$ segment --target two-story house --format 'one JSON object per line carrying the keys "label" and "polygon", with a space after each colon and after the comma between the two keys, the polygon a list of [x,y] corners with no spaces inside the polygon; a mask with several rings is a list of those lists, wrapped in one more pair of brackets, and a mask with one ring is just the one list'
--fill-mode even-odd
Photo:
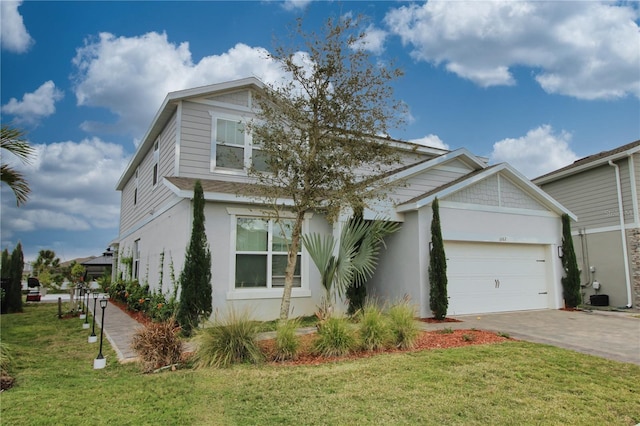
{"label": "two-story house", "polygon": [[[275,224],[268,206],[255,197],[252,181],[246,170],[253,164],[258,169],[265,165],[244,124],[254,116],[253,94],[264,86],[258,79],[248,78],[168,94],[117,185],[121,195],[120,231],[116,243],[119,255],[132,258],[134,276],[154,289],[171,290],[171,267],[177,277],[182,268],[191,230],[193,186],[197,178],[202,182],[205,198],[206,232],[212,255],[213,310],[223,310],[231,304],[241,309],[249,308],[257,319],[277,319],[282,295],[287,228]],[[383,216],[402,223],[401,229],[387,240],[387,249],[382,251],[377,272],[367,285],[369,293],[390,301],[409,295],[423,317],[431,316],[429,305],[428,270],[430,241],[431,203],[439,197],[442,231],[448,259],[450,315],[474,313],[562,307],[561,266],[557,248],[561,243],[561,215],[569,211],[507,164],[488,166],[485,160],[464,149],[449,151],[396,140],[384,139],[398,150],[402,159],[379,180],[386,197],[365,211],[365,218]],[[305,251],[301,248],[292,296],[292,316],[313,314],[324,293],[318,272]],[[303,232],[333,233],[340,224],[330,223],[318,212],[309,212],[303,225]],[[280,217],[287,222],[286,213]]]}
{"label": "two-story house", "polygon": [[578,221],[573,230],[575,248],[582,275],[582,285],[586,303],[590,303],[591,296],[597,293],[608,296],[610,306],[618,307],[640,306],[640,219],[638,195],[640,184],[640,140],[610,150],[592,155],[576,161],[572,164],[534,179],[533,182],[577,215]]}

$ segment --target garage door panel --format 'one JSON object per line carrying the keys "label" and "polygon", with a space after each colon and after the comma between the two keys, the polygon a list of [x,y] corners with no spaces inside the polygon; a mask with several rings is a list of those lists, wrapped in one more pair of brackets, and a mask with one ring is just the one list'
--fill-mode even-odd
{"label": "garage door panel", "polygon": [[535,245],[446,242],[449,307],[448,311],[450,315],[535,309],[548,308],[547,285],[547,263],[544,258],[545,254],[545,246]]}

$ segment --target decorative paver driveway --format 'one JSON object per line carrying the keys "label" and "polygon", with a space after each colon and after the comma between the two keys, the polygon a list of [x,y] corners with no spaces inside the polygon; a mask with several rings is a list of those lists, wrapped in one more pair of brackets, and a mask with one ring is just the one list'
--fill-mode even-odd
{"label": "decorative paver driveway", "polygon": [[630,313],[587,311],[541,310],[490,314],[456,316],[462,322],[452,323],[430,324],[421,323],[425,329],[458,328],[468,329],[473,328],[507,333],[513,338],[552,345],[618,361],[640,364],[640,318],[634,318]]}

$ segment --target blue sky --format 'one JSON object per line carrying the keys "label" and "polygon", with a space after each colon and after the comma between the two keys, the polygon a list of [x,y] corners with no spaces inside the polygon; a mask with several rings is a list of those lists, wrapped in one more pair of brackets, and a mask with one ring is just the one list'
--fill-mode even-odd
{"label": "blue sky", "polygon": [[[27,130],[27,138],[39,153],[30,166],[15,163],[31,183],[32,193],[28,204],[16,209],[13,194],[3,185],[1,191],[1,246],[11,249],[21,240],[27,260],[34,260],[40,249],[53,249],[62,260],[100,254],[118,234],[120,196],[114,186],[167,92],[254,75],[268,82],[281,76],[278,65],[263,59],[276,42],[291,46],[290,27],[302,16],[306,30],[318,30],[328,17],[366,14],[367,48],[380,60],[394,59],[406,75],[394,84],[396,97],[409,105],[410,119],[405,127],[391,132],[392,137],[452,149],[464,147],[494,163],[506,161],[531,178],[565,165],[576,159],[640,139],[640,10],[637,2],[475,2],[453,1],[431,2],[219,1],[177,2],[148,1],[130,2],[12,2],[2,0],[1,6],[1,120]],[[16,162],[3,153],[2,162]]]}

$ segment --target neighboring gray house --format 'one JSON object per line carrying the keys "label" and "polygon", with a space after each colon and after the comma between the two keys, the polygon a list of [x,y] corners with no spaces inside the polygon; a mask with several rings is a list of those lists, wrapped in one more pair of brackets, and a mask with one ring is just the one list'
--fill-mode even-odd
{"label": "neighboring gray house", "polygon": [[590,296],[598,292],[609,296],[609,305],[617,307],[640,306],[640,221],[638,191],[640,184],[640,140],[619,147],[583,158],[570,165],[534,179],[533,182],[577,215],[579,221],[573,226],[574,244],[582,277],[583,292],[586,304],[591,300]]}
{"label": "neighboring gray house", "polygon": [[[286,248],[282,228],[274,224],[270,207],[252,195],[252,179],[246,174],[253,158],[259,158],[258,147],[253,146],[251,134],[243,131],[243,123],[253,118],[252,95],[263,87],[258,79],[248,78],[235,81],[169,93],[117,185],[121,195],[120,233],[115,243],[119,256],[132,257],[134,277],[156,289],[171,291],[171,267],[179,277],[191,231],[193,186],[197,178],[202,182],[205,198],[206,231],[212,254],[214,312],[232,305],[250,309],[256,319],[277,319],[281,302]],[[448,258],[450,315],[489,312],[562,307],[561,266],[557,253],[561,240],[561,214],[570,212],[507,164],[487,166],[485,159],[477,157],[465,149],[451,151],[388,139],[401,155],[402,160],[375,184],[388,196],[365,211],[365,218],[383,216],[402,223],[401,230],[387,239],[387,249],[382,251],[378,269],[367,285],[371,293],[387,300],[397,300],[408,294],[422,317],[430,316],[428,278],[431,202],[439,197],[443,237]],[[319,274],[307,253],[301,249],[292,297],[292,316],[314,314],[324,293]],[[342,222],[330,223],[318,212],[308,212],[302,232],[339,233]]]}

